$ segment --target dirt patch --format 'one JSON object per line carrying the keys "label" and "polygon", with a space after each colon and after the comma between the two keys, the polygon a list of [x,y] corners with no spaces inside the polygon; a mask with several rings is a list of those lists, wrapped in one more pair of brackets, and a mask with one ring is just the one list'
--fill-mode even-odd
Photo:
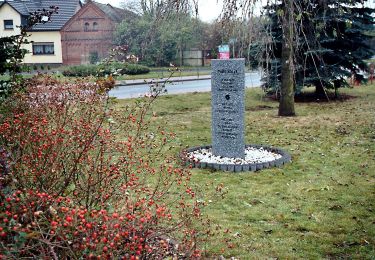
{"label": "dirt patch", "polygon": [[349,100],[356,98],[357,97],[346,94],[343,93],[336,96],[334,93],[328,92],[330,93],[327,93],[329,100],[326,99],[326,97],[318,97],[314,94],[316,93],[304,93],[295,96],[295,102],[302,103],[309,103],[314,102],[318,103],[323,102],[330,102],[332,101],[337,102],[341,102]]}
{"label": "dirt patch", "polygon": [[271,106],[265,105],[258,105],[260,106],[251,107],[246,109],[246,111],[257,111],[268,110],[272,110],[276,108]]}
{"label": "dirt patch", "polygon": [[[328,100],[324,97],[318,97],[312,92],[306,92],[295,96],[295,102],[298,103],[317,103],[338,102],[342,102],[357,98],[354,96],[342,93],[337,96],[333,93],[329,92],[330,93],[327,93],[329,100]],[[278,101],[278,97],[276,95],[272,95],[268,97],[269,99],[274,101]]]}

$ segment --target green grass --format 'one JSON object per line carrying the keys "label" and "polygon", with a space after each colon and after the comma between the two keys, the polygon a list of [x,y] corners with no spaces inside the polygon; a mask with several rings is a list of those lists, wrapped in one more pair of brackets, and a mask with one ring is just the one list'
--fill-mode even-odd
{"label": "green grass", "polygon": [[[9,75],[0,75],[0,82],[1,80],[5,81],[10,79]],[[33,77],[30,75],[24,75],[23,77],[27,79]]]}
{"label": "green grass", "polygon": [[[167,78],[171,75],[170,68],[160,67],[156,67],[158,68],[150,68],[150,72],[146,74],[134,75],[126,75],[118,76],[117,75],[116,80],[125,80],[144,79],[148,79]],[[198,76],[209,75],[210,73],[210,68],[208,67],[184,67],[179,71],[177,71],[172,74],[172,77],[191,76]],[[9,79],[9,75],[0,75],[0,80],[5,80]],[[59,67],[52,70],[61,71],[65,68],[63,67]],[[58,74],[60,78],[65,78],[62,74]],[[30,75],[26,75],[23,77],[29,78],[32,76]],[[71,79],[73,77],[67,77]]]}
{"label": "green grass", "polygon": [[[152,70],[148,73],[147,74],[133,75],[127,75],[119,76],[115,79],[119,80],[123,80],[144,79],[164,78],[168,78],[171,74],[171,72],[166,69],[164,70]],[[174,72],[171,77],[191,76],[196,76],[209,75],[211,71],[207,70],[198,70],[194,71],[190,70],[183,70],[175,72]]]}
{"label": "green grass", "polygon": [[0,75],[0,81],[2,81],[9,80],[9,76],[7,75]]}
{"label": "green grass", "polygon": [[[209,195],[212,201],[204,211],[221,230],[229,229],[231,233],[218,235],[204,246],[209,258],[222,254],[226,257],[234,256],[244,259],[374,259],[375,227],[375,85],[352,89],[348,89],[343,92],[357,97],[344,102],[316,103],[296,103],[297,117],[284,118],[276,116],[278,103],[264,99],[261,89],[248,89],[246,99],[246,143],[266,144],[283,148],[291,153],[293,162],[281,168],[274,168],[256,172],[232,173],[218,171],[194,169],[192,181],[201,192],[198,198],[207,200]],[[153,109],[157,116],[155,123],[165,125],[167,129],[177,133],[179,147],[209,144],[211,140],[210,133],[211,118],[210,97],[208,93],[163,96],[158,100]],[[215,195],[212,188],[220,183],[224,183],[226,194],[223,198]],[[177,148],[171,152],[176,153],[181,148]],[[129,101],[121,100],[120,105]]]}

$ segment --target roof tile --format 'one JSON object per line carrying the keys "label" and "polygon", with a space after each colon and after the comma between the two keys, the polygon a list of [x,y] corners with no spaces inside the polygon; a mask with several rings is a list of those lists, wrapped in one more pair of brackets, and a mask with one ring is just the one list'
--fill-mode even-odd
{"label": "roof tile", "polygon": [[53,14],[51,18],[51,22],[48,22],[44,24],[38,24],[34,26],[32,30],[37,31],[59,31],[70,18],[74,15],[77,10],[77,7],[81,5],[80,0],[62,0],[64,1],[58,0],[15,0],[11,1],[5,1],[10,5],[22,15],[27,16],[32,12],[39,10],[45,9],[49,9],[50,6],[58,6],[59,8],[57,14]]}

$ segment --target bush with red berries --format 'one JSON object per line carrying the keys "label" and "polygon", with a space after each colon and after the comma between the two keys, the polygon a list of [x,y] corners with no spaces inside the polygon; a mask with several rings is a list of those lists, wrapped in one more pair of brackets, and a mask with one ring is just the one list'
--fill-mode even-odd
{"label": "bush with red berries", "polygon": [[194,199],[195,194],[189,185],[190,171],[181,166],[175,158],[166,155],[174,135],[150,124],[149,109],[157,94],[138,100],[135,105],[119,109],[108,97],[107,91],[113,84],[113,80],[103,80],[93,83],[82,81],[72,82],[62,82],[46,77],[37,77],[29,81],[25,92],[16,95],[9,103],[8,114],[1,119],[0,132],[0,258],[76,259],[80,258],[153,259],[162,259],[169,256],[180,258],[199,258],[201,251],[196,247],[203,235],[194,225],[201,222],[201,204]]}

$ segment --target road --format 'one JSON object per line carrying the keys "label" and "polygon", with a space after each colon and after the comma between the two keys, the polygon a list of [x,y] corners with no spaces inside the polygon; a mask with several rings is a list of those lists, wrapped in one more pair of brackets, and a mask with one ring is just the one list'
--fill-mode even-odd
{"label": "road", "polygon": [[[211,91],[211,79],[206,79],[204,80],[199,80],[187,81],[168,83],[166,86],[167,94],[178,94],[194,92],[207,92]],[[134,98],[142,96],[149,93],[150,89],[149,85],[145,84],[140,85],[133,85],[119,86],[111,90],[108,94],[112,97],[115,97],[121,99]],[[259,87],[261,84],[260,79],[262,78],[258,72],[245,73],[245,83],[246,87]]]}

